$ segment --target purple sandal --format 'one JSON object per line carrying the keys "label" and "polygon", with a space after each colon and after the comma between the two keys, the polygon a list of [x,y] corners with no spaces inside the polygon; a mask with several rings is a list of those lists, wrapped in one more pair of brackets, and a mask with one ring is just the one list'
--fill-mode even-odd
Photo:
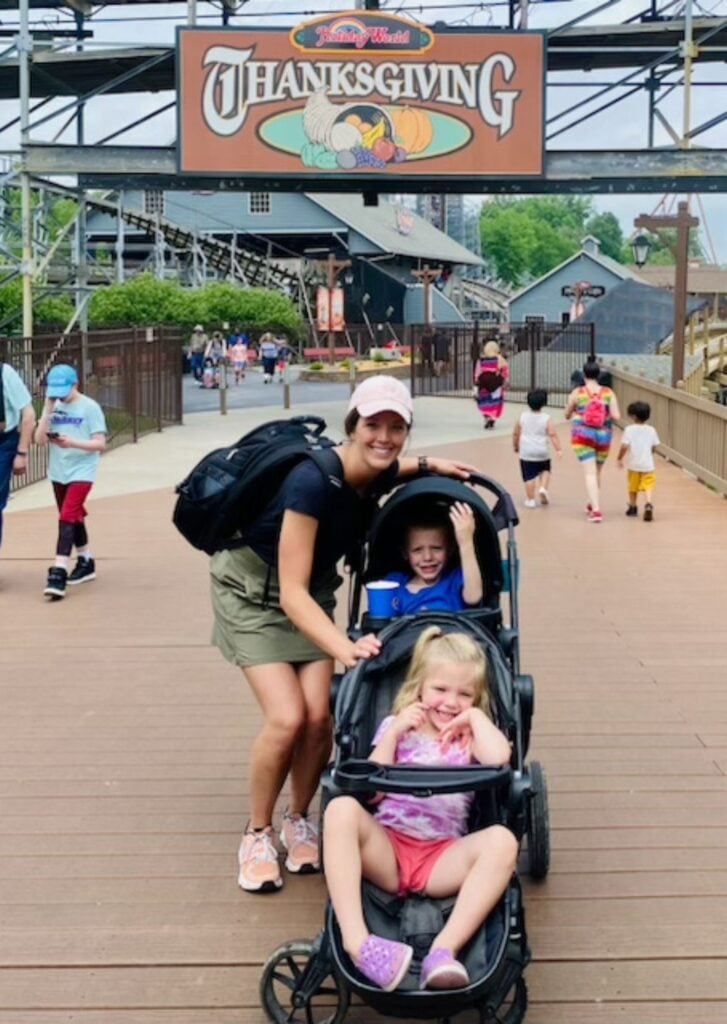
{"label": "purple sandal", "polygon": [[410,965],[414,949],[409,945],[389,940],[370,934],[362,945],[355,963],[358,970],[369,980],[386,992],[392,992],[400,985]]}
{"label": "purple sandal", "polygon": [[444,948],[437,948],[430,951],[422,962],[420,981],[421,988],[442,989],[452,989],[466,987],[470,981],[468,973],[463,964],[454,958],[451,952]]}

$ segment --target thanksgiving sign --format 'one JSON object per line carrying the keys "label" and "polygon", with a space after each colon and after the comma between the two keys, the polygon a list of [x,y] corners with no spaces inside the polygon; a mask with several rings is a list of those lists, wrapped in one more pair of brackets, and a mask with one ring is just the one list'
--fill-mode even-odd
{"label": "thanksgiving sign", "polygon": [[450,31],[436,34],[423,25],[380,11],[356,11],[314,18],[288,30],[179,28],[177,48],[179,139],[179,170],[187,174],[311,178],[352,176],[363,182],[394,177],[452,178],[496,175],[535,176],[542,174],[544,107],[544,42],[541,33]]}

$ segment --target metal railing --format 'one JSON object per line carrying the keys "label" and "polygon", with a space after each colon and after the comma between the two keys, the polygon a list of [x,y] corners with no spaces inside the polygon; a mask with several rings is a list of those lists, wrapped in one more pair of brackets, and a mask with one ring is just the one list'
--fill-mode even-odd
{"label": "metal railing", "polygon": [[651,407],[650,423],[655,427],[661,442],[659,450],[670,461],[683,468],[722,494],[727,496],[727,407],[693,396],[684,391],[660,384],[614,369],[612,373],[614,388],[624,417],[629,403],[639,400],[648,402]]}
{"label": "metal railing", "polygon": [[509,376],[508,390],[511,395],[524,397],[527,392],[537,387],[546,389],[551,396],[560,395],[564,397],[572,390],[571,373],[595,355],[595,337],[593,324],[550,324],[537,321],[531,323],[506,325],[469,323],[452,325],[438,324],[428,327],[418,325],[406,328],[406,340],[413,345],[412,376],[413,394],[443,394],[471,397],[475,366],[487,341],[496,341],[508,362]]}
{"label": "metal railing", "polygon": [[[80,391],[99,402],[106,416],[109,448],[136,441],[142,435],[182,421],[182,335],[176,328],[129,328],[64,335],[50,334],[25,338],[0,338],[0,358],[18,370],[30,392],[37,415],[41,412],[45,394],[45,381],[51,366],[67,362],[78,370]],[[27,473],[22,477],[13,477],[12,486],[13,491],[44,479],[47,472],[48,448],[31,445]]]}

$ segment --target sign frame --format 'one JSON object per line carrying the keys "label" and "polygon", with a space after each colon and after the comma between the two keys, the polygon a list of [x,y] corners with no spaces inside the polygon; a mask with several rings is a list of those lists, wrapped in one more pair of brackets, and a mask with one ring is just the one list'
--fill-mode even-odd
{"label": "sign frame", "polygon": [[[233,28],[178,26],[176,30],[177,57],[176,68],[177,110],[177,173],[183,177],[214,179],[229,183],[227,187],[258,189],[262,186],[268,191],[364,192],[364,196],[397,191],[415,193],[485,191],[488,179],[500,179],[505,175],[523,183],[542,180],[545,175],[546,78],[547,62],[546,32],[539,30],[520,32],[482,28],[436,26],[436,30],[410,19],[398,19],[433,36],[432,47],[436,47],[436,41],[461,36],[469,39],[487,37],[506,49],[511,40],[538,39],[541,64],[541,75],[537,85],[536,98],[540,113],[539,130],[532,152],[533,168],[521,173],[498,166],[483,170],[440,173],[423,171],[407,174],[404,165],[398,171],[373,167],[365,171],[310,168],[301,165],[300,171],[265,168],[255,169],[226,166],[190,166],[188,155],[189,146],[185,126],[186,108],[193,100],[185,95],[185,41],[194,36],[202,40],[205,35],[235,37],[286,37],[292,60],[297,56],[289,40],[300,26],[281,28],[269,26],[249,26]],[[367,11],[330,13],[326,18],[332,19],[344,15],[385,15],[386,12]],[[431,110],[418,101],[410,103],[413,109]],[[320,16],[313,19],[303,19],[299,25],[326,19]],[[330,56],[345,59],[346,55],[331,49]],[[470,136],[463,145],[467,147],[476,134],[470,128]],[[202,86],[196,94],[197,106],[201,105]],[[422,60],[437,55],[426,52]],[[376,98],[371,102],[382,105],[384,101]],[[256,140],[261,138],[255,125]],[[196,73],[201,81],[201,73],[197,67]],[[430,159],[439,160],[437,153]]]}

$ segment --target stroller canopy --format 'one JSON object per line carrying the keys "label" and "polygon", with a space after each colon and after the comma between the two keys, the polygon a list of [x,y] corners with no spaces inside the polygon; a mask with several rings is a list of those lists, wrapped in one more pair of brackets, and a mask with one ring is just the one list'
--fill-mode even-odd
{"label": "stroller canopy", "polygon": [[364,571],[364,581],[383,578],[390,572],[410,572],[403,553],[406,529],[413,524],[430,521],[440,513],[444,520],[454,502],[464,502],[472,507],[475,517],[475,549],[484,585],[484,604],[490,607],[498,606],[503,584],[502,559],[498,531],[517,523],[510,496],[494,482],[482,477],[473,477],[473,483],[480,483],[497,495],[497,502],[492,509],[473,485],[467,482],[439,476],[427,476],[410,482],[398,488],[379,510],[372,521],[369,532],[367,560]]}

